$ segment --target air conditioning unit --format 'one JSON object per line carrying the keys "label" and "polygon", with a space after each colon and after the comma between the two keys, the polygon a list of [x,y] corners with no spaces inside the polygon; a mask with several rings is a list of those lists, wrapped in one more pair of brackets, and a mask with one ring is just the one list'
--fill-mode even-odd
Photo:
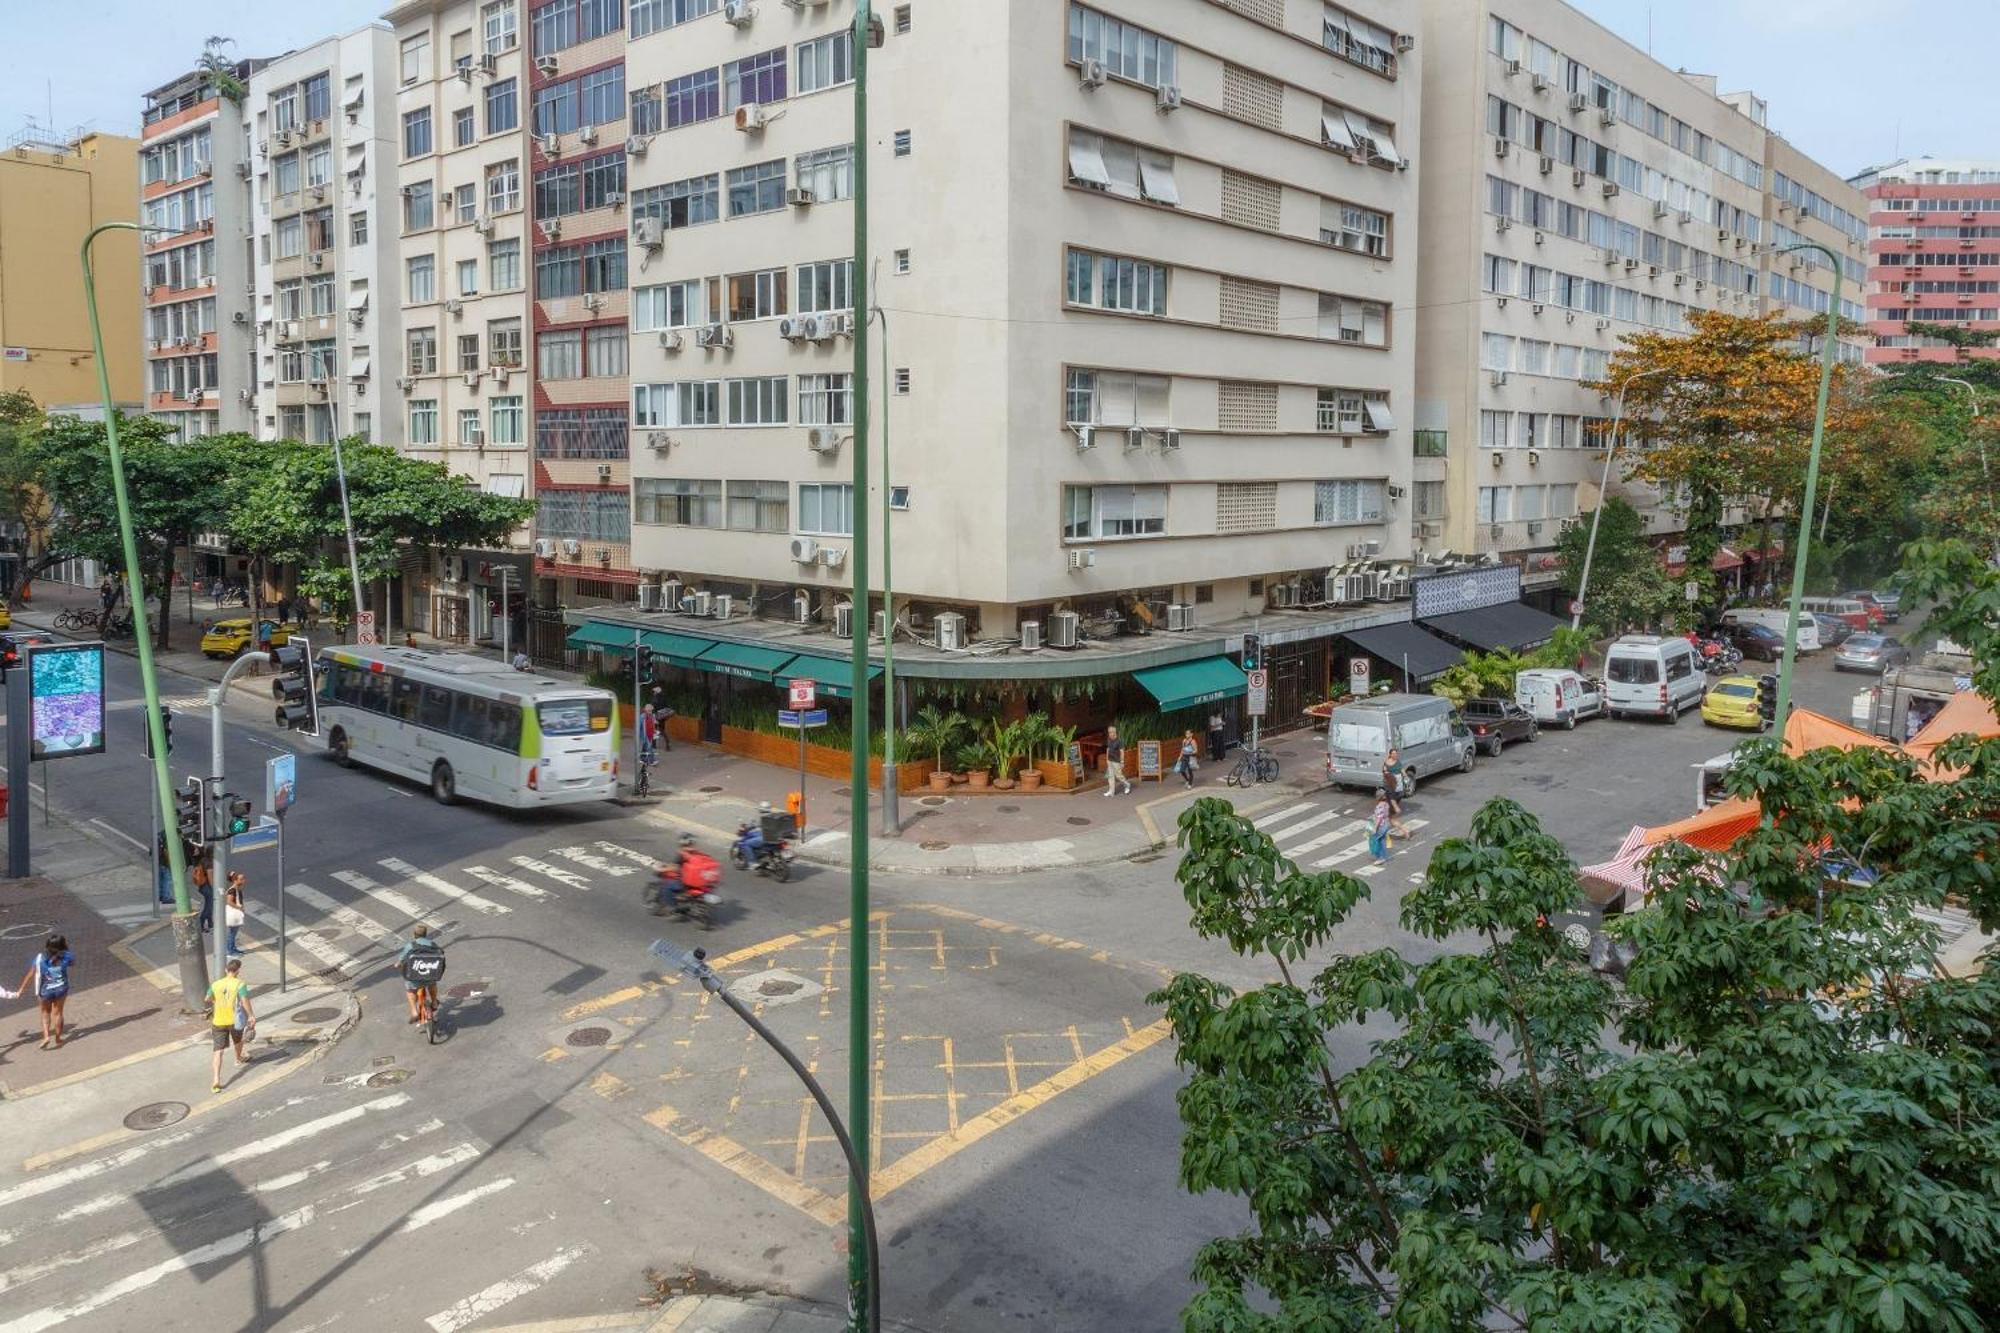
{"label": "air conditioning unit", "polygon": [[1136,425],[1126,428],[1124,433],[1125,439],[1125,448],[1128,453],[1143,450],[1146,434],[1145,428]]}
{"label": "air conditioning unit", "polygon": [[663,231],[660,219],[649,216],[635,216],[632,220],[632,236],[634,243],[650,250],[659,249],[663,243]]}
{"label": "air conditioning unit", "polygon": [[846,548],[838,547],[822,547],[820,554],[820,561],[823,566],[830,569],[837,569],[844,566],[847,554]]}
{"label": "air conditioning unit", "polygon": [[841,639],[853,639],[853,607],[851,603],[842,603],[835,606],[834,625],[834,636]]}
{"label": "air conditioning unit", "polygon": [[1681,209],[1677,216],[1677,222],[1683,225],[1690,223],[1693,219],[1692,211],[1687,209]]}
{"label": "air conditioning unit", "polygon": [[561,144],[559,135],[551,133],[536,137],[536,142],[546,157],[561,158]]}
{"label": "air conditioning unit", "polygon": [[1607,198],[1617,197],[1620,193],[1620,188],[1616,183],[1607,181],[1602,184],[1601,189],[1602,197]]}
{"label": "air conditioning unit", "polygon": [[583,145],[594,146],[598,141],[598,132],[595,124],[589,124],[581,127],[578,132],[578,142]]}
{"label": "air conditioning unit", "polygon": [[1085,424],[1071,424],[1070,429],[1077,439],[1077,452],[1085,452],[1095,447],[1095,427]]}
{"label": "air conditioning unit", "polygon": [[1537,466],[1541,459],[1541,454],[1539,450],[1530,448],[1527,452],[1527,460],[1530,466]]}
{"label": "air conditioning unit", "polygon": [[1610,326],[1610,321],[1608,318],[1600,317],[1595,320],[1595,326],[1596,330],[1601,332],[1607,330]]}
{"label": "air conditioning unit", "polygon": [[549,539],[535,539],[534,544],[534,552],[537,557],[543,559],[552,559],[555,553],[555,542]]}
{"label": "air conditioning unit", "polygon": [[321,252],[315,252],[309,256],[309,263],[312,268],[317,269],[323,268],[325,264],[325,255]]}
{"label": "air conditioning unit", "polygon": [[828,342],[835,336],[837,324],[834,316],[828,312],[801,317],[805,335],[810,340],[816,342]]}
{"label": "air conditioning unit", "polygon": [[490,372],[497,385],[505,386],[508,382],[511,367],[504,365],[497,365],[490,368]]}
{"label": "air conditioning unit", "polygon": [[659,585],[660,606],[663,611],[673,612],[679,609],[684,593],[684,585],[681,580],[669,578],[661,581]]}
{"label": "air conditioning unit", "polygon": [[963,651],[966,647],[967,630],[965,615],[955,612],[941,612],[935,618],[937,646],[942,651]]}
{"label": "air conditioning unit", "polygon": [[597,469],[597,474],[600,485],[611,482],[613,469],[609,463],[600,463]]}
{"label": "air conditioning unit", "polygon": [[246,312],[239,310],[232,312],[231,318],[233,323],[238,324],[246,324],[249,320]]}
{"label": "air conditioning unit", "polygon": [[1609,106],[1600,108],[1599,113],[1599,122],[1602,127],[1613,127],[1617,122],[1617,116],[1614,110]]}
{"label": "air conditioning unit", "polygon": [[1055,612],[1050,616],[1048,626],[1048,641],[1051,647],[1063,649],[1076,649],[1079,640],[1080,616],[1074,611],[1063,610]]}
{"label": "air conditioning unit", "polygon": [[1414,49],[1415,41],[1414,36],[1410,34],[1397,34],[1393,40],[1394,50],[1399,53],[1406,53]]}
{"label": "air conditioning unit", "polygon": [[1042,624],[1036,620],[1022,620],[1018,625],[1020,646],[1023,651],[1040,651],[1043,645]]}
{"label": "air conditioning unit", "polygon": [[786,189],[786,200],[789,205],[800,207],[808,207],[816,202],[816,197],[810,188],[797,186]]}
{"label": "air conditioning unit", "polygon": [[778,332],[781,339],[794,342],[802,341],[808,333],[808,317],[790,316],[779,319]]}
{"label": "air conditioning unit", "polygon": [[1508,372],[1503,370],[1493,370],[1490,375],[1490,382],[1495,387],[1500,387],[1506,385],[1508,378]]}
{"label": "air conditioning unit", "polygon": [[1093,89],[1105,85],[1108,77],[1106,68],[1102,61],[1094,58],[1084,58],[1079,64],[1079,77],[1082,88]]}
{"label": "air conditioning unit", "polygon": [[1635,272],[1639,267],[1639,260],[1632,258],[1627,258],[1623,261],[1626,272]]}
{"label": "air conditioning unit", "polygon": [[1510,154],[1512,145],[1510,140],[1503,138],[1495,138],[1494,143],[1494,152],[1496,157],[1505,159]]}
{"label": "air conditioning unit", "polygon": [[1510,77],[1516,76],[1523,72],[1524,66],[1523,62],[1518,58],[1506,60],[1505,65],[1506,74]]}
{"label": "air conditioning unit", "polygon": [[628,138],[625,145],[625,151],[629,157],[644,157],[649,146],[650,136],[634,136]]}
{"label": "air conditioning unit", "polygon": [[561,222],[559,218],[540,220],[537,224],[541,236],[546,240],[552,241],[559,238],[561,233]]}
{"label": "air conditioning unit", "polygon": [[734,124],[736,129],[745,133],[760,131],[765,127],[768,117],[765,107],[756,103],[746,103],[736,108],[734,115]]}
{"label": "air conditioning unit", "polygon": [[659,332],[659,344],[662,350],[671,353],[675,353],[681,351],[684,345],[684,336],[678,331],[667,330]]}
{"label": "air conditioning unit", "polygon": [[475,219],[472,225],[477,233],[486,236],[491,236],[495,227],[494,220],[490,217],[481,216]]}
{"label": "air conditioning unit", "polygon": [[1547,76],[1537,73],[1531,76],[1531,89],[1537,93],[1545,93],[1551,86],[1551,81]]}
{"label": "air conditioning unit", "polygon": [[482,377],[478,370],[465,372],[463,378],[468,389],[477,390]]}
{"label": "air conditioning unit", "polygon": [[708,618],[713,614],[713,595],[706,591],[693,591],[683,595],[680,604],[680,613],[700,618]]}
{"label": "air conditioning unit", "polygon": [[1555,163],[1554,157],[1547,155],[1543,155],[1539,157],[1538,167],[1540,174],[1545,175],[1552,174]]}
{"label": "air conditioning unit", "polygon": [[698,347],[707,348],[727,348],[732,345],[733,336],[727,325],[717,323],[705,326],[696,332],[696,342]]}
{"label": "air conditioning unit", "polygon": [[747,27],[755,17],[755,10],[748,0],[725,0],[722,10],[725,22],[737,27]]}
{"label": "air conditioning unit", "polygon": [[1167,623],[1166,627],[1169,632],[1184,632],[1195,628],[1194,606],[1187,604],[1170,603],[1167,609]]}
{"label": "air conditioning unit", "polygon": [[1162,453],[1179,451],[1181,445],[1181,433],[1179,429],[1168,427],[1157,432]]}
{"label": "air conditioning unit", "polygon": [[1621,257],[1616,250],[1606,249],[1599,252],[1600,261],[1607,267],[1615,267]]}
{"label": "air conditioning unit", "polygon": [[1539,521],[1531,521],[1526,524],[1526,535],[1531,538],[1540,537],[1544,525]]}
{"label": "air conditioning unit", "polygon": [[481,54],[478,58],[480,72],[491,75],[497,72],[497,57],[495,53],[490,52]]}
{"label": "air conditioning unit", "polygon": [[662,610],[659,585],[641,582],[637,588],[637,601],[639,610],[643,612],[656,612]]}
{"label": "air conditioning unit", "polygon": [[791,619],[792,623],[798,626],[809,626],[812,622],[812,601],[809,593],[802,590],[794,594]]}
{"label": "air conditioning unit", "polygon": [[410,392],[414,385],[414,379],[409,376],[401,376],[396,379],[396,384],[399,390],[406,393]]}
{"label": "air conditioning unit", "polygon": [[470,84],[473,71],[473,58],[470,54],[458,57],[454,71],[455,75],[463,82]]}
{"label": "air conditioning unit", "polygon": [[664,431],[653,430],[645,432],[644,443],[656,453],[665,453],[671,450],[676,441]]}
{"label": "air conditioning unit", "polygon": [[443,308],[446,313],[455,316],[462,315],[463,307],[462,301],[456,298],[448,298],[443,303]]}
{"label": "air conditioning unit", "polygon": [[[1294,583],[1285,582],[1269,584],[1269,598],[1272,607],[1289,608],[1298,604],[1299,589]],[[1169,607],[1170,630],[1175,627],[1171,624],[1173,608]]]}
{"label": "air conditioning unit", "polygon": [[1573,113],[1581,112],[1587,109],[1589,105],[1589,95],[1580,92],[1570,94],[1567,105],[1569,110]]}
{"label": "air conditioning unit", "polygon": [[1091,549],[1077,549],[1068,552],[1067,564],[1070,571],[1078,571],[1094,567],[1096,552]]}
{"label": "air conditioning unit", "polygon": [[812,564],[817,562],[820,548],[817,542],[811,537],[793,537],[790,543],[790,556],[793,561],[803,564]]}
{"label": "air conditioning unit", "polygon": [[600,309],[604,303],[604,297],[598,292],[586,292],[582,298],[582,304],[586,310],[594,312]]}
{"label": "air conditioning unit", "polygon": [[558,72],[559,64],[556,55],[542,55],[535,58],[535,65],[538,72],[544,76],[552,76]]}
{"label": "air conditioning unit", "polygon": [[581,542],[576,539],[564,539],[561,543],[561,551],[563,555],[570,557],[580,556],[581,550]]}
{"label": "air conditioning unit", "polygon": [[252,172],[252,165],[247,161],[236,163],[236,172],[239,178],[246,180],[250,179]]}
{"label": "air conditioning unit", "polygon": [[830,426],[813,426],[808,429],[808,448],[815,453],[833,453],[838,451],[842,438],[837,428]]}
{"label": "air conditioning unit", "polygon": [[1182,93],[1177,85],[1161,84],[1156,89],[1156,109],[1164,115],[1180,108],[1182,104]]}
{"label": "air conditioning unit", "polygon": [[1504,232],[1510,229],[1513,224],[1510,217],[1503,215],[1497,215],[1495,219],[1495,228],[1496,232]]}
{"label": "air conditioning unit", "polygon": [[712,607],[712,615],[714,619],[725,620],[731,616],[733,609],[733,596],[729,594],[716,594],[713,600]]}
{"label": "air conditioning unit", "polygon": [[1571,178],[1573,187],[1582,187],[1585,183],[1587,176],[1587,172],[1581,168],[1572,168]]}

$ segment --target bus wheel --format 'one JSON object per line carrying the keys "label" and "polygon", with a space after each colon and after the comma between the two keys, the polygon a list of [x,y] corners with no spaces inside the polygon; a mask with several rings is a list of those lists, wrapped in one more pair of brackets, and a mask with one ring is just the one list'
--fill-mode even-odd
{"label": "bus wheel", "polygon": [[331,734],[329,741],[329,750],[336,763],[343,767],[353,767],[348,738],[343,730],[336,728]]}
{"label": "bus wheel", "polygon": [[450,805],[456,801],[455,777],[453,771],[447,762],[440,760],[433,768],[431,778],[431,790],[434,797],[440,804]]}

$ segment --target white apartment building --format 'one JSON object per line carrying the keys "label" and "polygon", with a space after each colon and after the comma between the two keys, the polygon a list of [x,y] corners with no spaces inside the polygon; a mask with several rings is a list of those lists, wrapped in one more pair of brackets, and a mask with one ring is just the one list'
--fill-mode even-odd
{"label": "white apartment building", "polygon": [[[1005,642],[1058,609],[1131,622],[1186,604],[1202,623],[1221,624],[1284,604],[1342,562],[1410,552],[1412,473],[1420,80],[1411,49],[1415,0],[1265,0],[882,6],[885,43],[870,54],[870,268],[854,273],[850,3],[722,7],[710,0],[643,0],[633,5],[625,75],[630,97],[632,559],[644,578],[734,594],[761,615],[791,617],[801,595],[827,628],[846,582],[855,505],[884,499],[851,493],[851,322],[872,299],[886,314],[886,374],[871,368],[872,410],[892,436],[886,484],[897,590],[918,626],[946,609],[967,615],[970,638]],[[1016,658],[993,660],[993,675],[1025,670]]]}
{"label": "white apartment building", "polygon": [[[142,237],[146,403],[149,414],[169,422],[178,438],[252,429],[255,354],[250,326],[252,199],[243,107],[218,91],[205,72],[197,69],[144,95],[139,216],[152,231]],[[241,61],[234,76],[248,81],[261,61]]]}
{"label": "white apartment building", "polygon": [[[409,0],[389,10],[393,50],[382,98],[384,118],[377,142],[388,201],[381,224],[391,262],[373,299],[398,314],[396,333],[375,345],[373,374],[384,388],[378,436],[417,457],[438,461],[490,492],[519,498],[533,493],[532,464],[528,448],[532,390],[524,355],[528,335],[527,78],[525,0]],[[451,642],[494,636],[493,612],[503,595],[519,609],[529,574],[526,530],[504,551],[456,551],[408,572],[396,612],[414,628]]]}
{"label": "white apartment building", "polygon": [[257,341],[256,430],[261,438],[329,443],[338,435],[388,439],[390,397],[373,365],[377,349],[398,342],[401,312],[396,300],[398,265],[393,176],[384,177],[381,151],[393,135],[393,38],[385,25],[375,24],[274,58],[251,78],[245,106],[246,134],[253,145],[255,314]]}
{"label": "white apartment building", "polygon": [[[1560,0],[1436,0],[1424,7],[1423,253],[1417,416],[1424,451],[1442,455],[1443,513],[1418,530],[1426,548],[1505,556],[1522,564],[1526,585],[1551,585],[1557,576],[1551,552],[1564,520],[1599,503],[1602,427],[1614,405],[1584,383],[1601,378],[1622,334],[1685,329],[1689,311],[1823,313],[1832,270],[1772,251],[1799,238],[1837,239],[1835,254],[1857,253],[1841,223],[1858,202],[1828,202],[1837,179],[1766,130],[1763,103],[1749,94],[1718,95],[1714,79],[1668,69]],[[1658,534],[1679,530],[1680,519],[1652,488],[1621,481],[1614,470],[1611,488],[1635,503]]]}

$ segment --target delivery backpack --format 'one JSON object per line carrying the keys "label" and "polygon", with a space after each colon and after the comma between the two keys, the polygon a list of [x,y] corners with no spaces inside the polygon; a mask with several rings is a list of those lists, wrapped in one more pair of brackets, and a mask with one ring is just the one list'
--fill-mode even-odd
{"label": "delivery backpack", "polygon": [[446,971],[446,959],[443,950],[438,948],[420,949],[412,952],[404,963],[405,977],[414,984],[435,985]]}

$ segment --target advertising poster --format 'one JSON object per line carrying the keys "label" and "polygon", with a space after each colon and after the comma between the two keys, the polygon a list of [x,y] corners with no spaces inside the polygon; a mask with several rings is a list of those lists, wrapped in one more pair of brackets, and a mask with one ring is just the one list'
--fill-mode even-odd
{"label": "advertising poster", "polygon": [[104,670],[102,643],[34,646],[29,653],[31,756],[36,760],[104,752],[105,744]]}
{"label": "advertising poster", "polygon": [[296,755],[287,753],[270,758],[267,762],[267,784],[265,809],[272,815],[281,815],[294,803],[296,792]]}

